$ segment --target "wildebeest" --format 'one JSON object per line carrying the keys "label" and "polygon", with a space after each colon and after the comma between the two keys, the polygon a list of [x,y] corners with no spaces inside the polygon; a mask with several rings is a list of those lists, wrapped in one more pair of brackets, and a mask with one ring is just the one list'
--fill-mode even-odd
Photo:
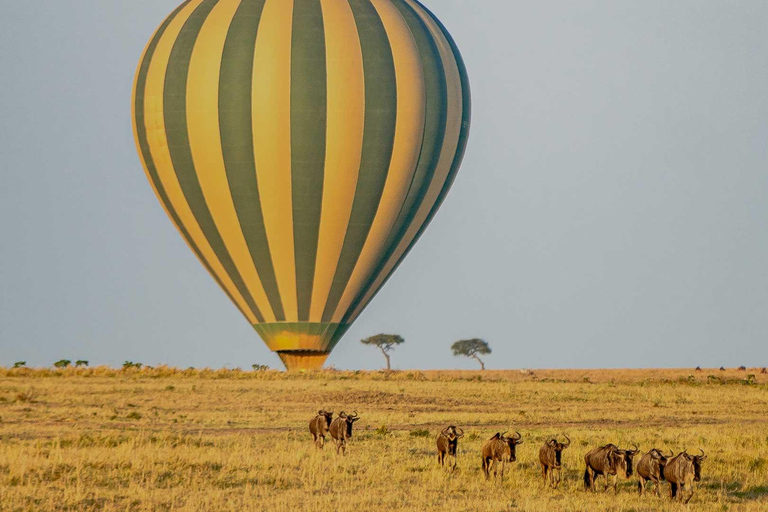
{"label": "wildebeest", "polygon": [[482,448],[482,468],[487,480],[490,476],[491,467],[493,467],[494,477],[497,477],[498,464],[501,463],[501,479],[503,479],[506,463],[516,461],[516,445],[523,444],[522,435],[518,432],[512,437],[506,436],[506,431],[503,433],[497,433],[487,441],[484,444]]}
{"label": "wildebeest", "polygon": [[606,484],[605,491],[609,486],[609,475],[614,477],[613,485],[614,491],[617,491],[617,485],[619,477],[626,479],[632,475],[633,471],[633,456],[639,452],[639,450],[636,444],[634,450],[621,450],[615,445],[609,444],[602,447],[595,448],[585,455],[585,460],[584,485],[586,490],[595,490],[595,482],[598,476],[603,475],[606,479]]}
{"label": "wildebeest", "polygon": [[560,443],[554,438],[549,438],[541,448],[539,454],[539,458],[545,485],[548,483],[553,487],[557,487],[561,480],[562,456],[562,451],[570,446],[571,441],[566,434],[567,443]]}
{"label": "wildebeest", "polygon": [[675,455],[672,451],[668,456],[663,454],[660,450],[654,448],[647,453],[643,455],[637,464],[636,470],[638,475],[638,485],[639,495],[643,494],[648,483],[652,482],[656,484],[655,490],[657,495],[660,495],[660,489],[661,481],[664,481],[664,469],[669,459]]}
{"label": "wildebeest", "polygon": [[738,368],[739,371],[745,371],[748,369],[743,365]]}
{"label": "wildebeest", "polygon": [[683,500],[683,492],[688,489],[690,493],[685,501],[686,505],[694,495],[694,487],[693,483],[701,480],[701,466],[706,457],[705,453],[701,450],[701,455],[694,456],[690,455],[685,451],[672,458],[668,461],[664,469],[664,477],[670,485],[670,499],[677,497],[678,500]]}
{"label": "wildebeest", "polygon": [[329,431],[331,425],[333,413],[323,410],[319,410],[317,415],[310,421],[309,426],[310,433],[312,434],[316,447],[322,449],[325,443],[325,436]]}
{"label": "wildebeest", "polygon": [[360,420],[356,411],[351,416],[342,411],[335,420],[334,419],[330,426],[330,433],[333,439],[335,440],[338,454],[340,450],[344,455],[346,452],[346,446],[347,442],[352,436],[352,430],[354,422]]}
{"label": "wildebeest", "polygon": [[453,459],[452,469],[456,467],[456,460],[458,439],[465,435],[462,428],[451,425],[443,430],[437,437],[436,441],[438,453],[438,461],[443,467],[446,456],[451,456]]}
{"label": "wildebeest", "polygon": [[768,373],[768,369],[765,367],[762,368],[760,373],[762,374],[766,374]]}

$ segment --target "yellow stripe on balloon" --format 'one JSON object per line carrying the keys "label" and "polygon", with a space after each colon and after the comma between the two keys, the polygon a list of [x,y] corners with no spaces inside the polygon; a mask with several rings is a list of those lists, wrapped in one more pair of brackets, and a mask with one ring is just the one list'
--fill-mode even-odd
{"label": "yellow stripe on balloon", "polygon": [[365,115],[365,90],[362,52],[354,16],[348,3],[335,0],[321,0],[325,35],[327,80],[327,115],[326,148],[322,204],[316,264],[309,321],[320,322],[322,317],[341,253],[353,205],[361,160]]}
{"label": "yellow stripe on balloon", "polygon": [[277,285],[288,322],[298,322],[298,315],[292,202],[290,107],[292,26],[293,0],[266,0],[256,40],[253,70],[253,94],[252,98],[254,149],[258,183],[265,228],[276,276]]}
{"label": "yellow stripe on balloon", "polygon": [[183,193],[176,174],[168,147],[165,129],[163,102],[163,95],[166,71],[170,55],[176,40],[185,23],[203,0],[192,0],[168,26],[157,46],[147,73],[145,96],[145,117],[148,145],[160,179],[169,201],[176,212],[181,222],[216,276],[251,323],[256,323],[257,319],[233,283],[213,251],[195,218]]}
{"label": "yellow stripe on balloon", "polygon": [[437,45],[446,75],[447,93],[447,120],[444,140],[439,160],[431,183],[416,215],[398,246],[373,284],[347,322],[352,324],[385,281],[410,245],[427,218],[445,184],[453,164],[461,131],[463,111],[462,84],[458,67],[451,47],[440,28],[418,3],[411,0],[404,0],[412,7],[425,23]]}
{"label": "yellow stripe on balloon", "polygon": [[219,119],[219,85],[221,61],[228,29],[240,4],[240,0],[221,0],[211,11],[201,28],[191,56],[187,86],[187,124],[189,141],[196,174],[207,205],[222,240],[245,284],[266,322],[275,322],[275,316],[257,271],[251,254],[244,237],[228,183],[221,142]]}
{"label": "yellow stripe on balloon", "polygon": [[[159,26],[150,39],[142,53],[134,81],[132,96],[131,111],[133,121],[133,132],[139,158],[148,181],[161,206],[172,223],[177,230],[182,236],[181,237],[206,270],[209,268],[208,263],[203,260],[198,254],[189,240],[184,236],[181,228],[174,219],[168,207],[163,200],[151,175],[139,140],[138,127],[136,123],[136,93],[140,76],[139,72],[147,55],[148,50],[160,29]],[[240,304],[235,303],[235,305],[241,312],[244,316],[247,316]],[[217,276],[211,274],[215,281]]]}
{"label": "yellow stripe on balloon", "polygon": [[425,120],[425,88],[422,65],[416,43],[404,19],[396,7],[388,0],[371,0],[382,22],[390,43],[394,62],[397,94],[397,117],[391,161],[381,200],[369,233],[357,263],[333,317],[333,322],[340,322],[351,304],[373,272],[408,191],[417,165],[422,143]]}

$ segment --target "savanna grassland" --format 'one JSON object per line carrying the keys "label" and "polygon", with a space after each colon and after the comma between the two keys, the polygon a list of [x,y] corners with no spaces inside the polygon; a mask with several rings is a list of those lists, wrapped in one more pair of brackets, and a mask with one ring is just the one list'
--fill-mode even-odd
{"label": "savanna grassland", "polygon": [[[360,511],[364,510],[543,511],[768,510],[768,379],[757,371],[677,370],[442,372],[326,372],[289,374],[271,371],[142,369],[116,370],[105,368],[52,370],[0,369],[0,510],[179,510]],[[668,502],[666,486],[661,497],[638,496],[635,477],[620,484],[618,493],[583,491],[583,454],[594,446],[611,442],[624,447],[636,442],[642,449],[705,451],[708,455],[696,494],[688,507]],[[313,447],[307,424],[319,408],[359,412],[360,418],[346,456],[337,456],[331,444],[321,451]],[[480,468],[480,447],[495,431],[518,429],[525,439],[502,482],[485,481]],[[547,436],[568,434],[574,442],[564,453],[564,482],[557,490],[543,488],[537,451]],[[451,473],[436,465],[435,436],[447,424],[462,425],[467,435],[460,441],[458,469]]]}

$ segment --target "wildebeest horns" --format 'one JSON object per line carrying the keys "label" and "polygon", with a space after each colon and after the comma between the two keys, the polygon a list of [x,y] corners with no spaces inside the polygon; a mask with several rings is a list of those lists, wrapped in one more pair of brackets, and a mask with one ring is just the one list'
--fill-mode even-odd
{"label": "wildebeest horns", "polygon": [[451,429],[453,429],[456,437],[461,437],[464,435],[464,431],[460,427],[450,426],[445,428],[442,432],[443,435],[447,437],[449,434]]}
{"label": "wildebeest horns", "polygon": [[343,411],[341,411],[338,416],[342,418],[348,418],[352,419],[357,418],[358,414],[356,411],[352,414],[351,415],[347,414]]}

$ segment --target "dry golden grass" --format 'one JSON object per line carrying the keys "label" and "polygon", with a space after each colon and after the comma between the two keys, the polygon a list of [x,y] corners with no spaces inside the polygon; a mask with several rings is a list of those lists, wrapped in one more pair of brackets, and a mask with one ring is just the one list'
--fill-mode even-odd
{"label": "dry golden grass", "polygon": [[[591,447],[610,442],[688,451],[705,450],[709,455],[697,493],[688,508],[699,510],[768,510],[768,378],[757,371],[626,370],[463,372],[326,372],[299,374],[229,370],[180,370],[163,368],[121,371],[107,368],[52,370],[0,369],[0,510],[265,510],[274,511],[447,510],[480,511],[685,510],[665,497],[637,496],[636,479],[621,484],[618,494],[582,491],[583,455]],[[320,452],[313,447],[306,424],[320,407],[361,413],[347,457],[337,456],[331,446]],[[502,483],[485,481],[480,470],[480,445],[497,430],[518,429],[526,439]],[[574,444],[564,453],[564,482],[558,490],[543,488],[537,451],[547,436],[569,434]],[[460,444],[458,470],[451,474],[437,467],[433,436],[448,423],[463,426],[467,434]]]}

